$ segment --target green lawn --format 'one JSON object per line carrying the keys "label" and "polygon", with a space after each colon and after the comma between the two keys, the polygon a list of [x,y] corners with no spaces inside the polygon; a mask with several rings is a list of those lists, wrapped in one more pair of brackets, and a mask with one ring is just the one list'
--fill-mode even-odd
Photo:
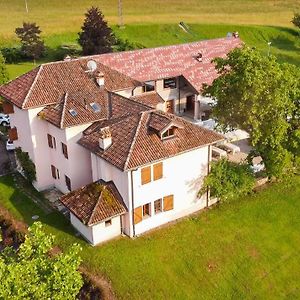
{"label": "green lawn", "polygon": [[0,204],[6,207],[18,218],[30,223],[32,214],[39,214],[46,226],[46,230],[57,235],[57,243],[63,248],[75,241],[82,243],[84,264],[92,271],[103,274],[110,279],[117,296],[124,299],[282,299],[300,299],[300,257],[299,253],[300,241],[300,177],[292,178],[289,184],[277,184],[251,196],[226,203],[180,221],[175,224],[152,232],[136,239],[121,238],[97,247],[91,247],[81,240],[72,235],[72,230],[61,216],[57,214],[46,215],[14,188],[10,177],[1,177],[0,182]]}

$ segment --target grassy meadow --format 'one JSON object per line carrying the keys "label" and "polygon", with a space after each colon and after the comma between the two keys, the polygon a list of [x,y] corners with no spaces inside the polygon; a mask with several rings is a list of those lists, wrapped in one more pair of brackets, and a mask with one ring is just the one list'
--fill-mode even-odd
{"label": "grassy meadow", "polygon": [[32,224],[31,216],[37,214],[45,225],[45,231],[56,235],[56,243],[64,249],[74,242],[81,243],[83,250],[81,254],[85,266],[94,273],[101,274],[110,280],[117,297],[121,299],[261,299],[299,299],[300,266],[300,177],[291,178],[289,183],[274,184],[263,190],[252,195],[226,203],[178,221],[174,224],[161,228],[135,239],[125,237],[117,239],[97,247],[90,246],[80,238],[76,238],[73,230],[66,219],[57,213],[46,214],[16,188],[10,176],[0,178],[0,206],[4,206],[18,219]]}

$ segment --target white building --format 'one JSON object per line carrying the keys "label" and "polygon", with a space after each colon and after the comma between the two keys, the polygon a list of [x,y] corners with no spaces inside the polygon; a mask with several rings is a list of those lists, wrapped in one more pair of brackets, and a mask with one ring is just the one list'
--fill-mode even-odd
{"label": "white building", "polygon": [[[201,107],[201,92],[203,83],[211,83],[217,76],[212,59],[219,56],[223,57],[231,50],[242,43],[238,38],[223,38],[180,45],[100,55],[45,64],[0,87],[0,94],[6,101],[4,105],[5,113],[10,113],[11,127],[9,136],[16,146],[28,153],[36,168],[36,180],[33,185],[39,190],[55,187],[64,193],[75,191],[61,199],[71,211],[71,222],[93,245],[124,232],[131,237],[200,209],[210,204],[208,195],[197,196],[202,181],[209,169],[211,153],[211,145],[223,139],[218,134],[187,122],[178,116],[185,114],[195,119],[206,118],[205,106]],[[111,182],[117,190],[119,198],[113,194],[113,203],[124,203],[121,214],[114,215],[114,210],[91,224],[87,218],[82,216],[82,209],[89,206],[91,198],[83,196],[82,186],[90,185],[93,181],[95,185],[105,186]],[[78,193],[82,195],[74,198],[72,193]],[[100,207],[102,202],[98,199]]]}

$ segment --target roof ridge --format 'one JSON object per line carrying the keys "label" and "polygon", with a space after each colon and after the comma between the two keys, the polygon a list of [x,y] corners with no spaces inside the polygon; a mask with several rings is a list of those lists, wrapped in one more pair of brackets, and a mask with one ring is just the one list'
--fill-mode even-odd
{"label": "roof ridge", "polygon": [[25,107],[26,102],[27,102],[29,97],[36,82],[43,68],[43,67],[41,64],[40,66],[36,67],[40,69],[38,71],[34,78],[33,82],[32,83],[24,100],[21,107],[22,107],[23,110]]}
{"label": "roof ridge", "polygon": [[135,132],[132,143],[131,144],[130,149],[129,149],[127,158],[124,165],[124,170],[127,170],[128,168],[128,164],[131,157],[132,151],[133,153],[133,148],[135,144],[137,137],[137,133],[138,133],[141,126],[141,123],[145,113],[150,111],[144,111],[139,114],[141,114],[140,119]]}
{"label": "roof ridge", "polygon": [[62,111],[60,124],[60,128],[63,128],[64,119],[65,113],[65,109],[67,101],[68,96],[68,92],[65,92],[65,96],[64,97]]}
{"label": "roof ridge", "polygon": [[87,223],[88,225],[90,222],[93,218],[97,208],[102,199],[103,195],[103,191],[107,189],[106,185],[102,184],[98,182],[97,184],[103,185],[102,186],[103,188],[102,189],[95,205],[91,214]]}

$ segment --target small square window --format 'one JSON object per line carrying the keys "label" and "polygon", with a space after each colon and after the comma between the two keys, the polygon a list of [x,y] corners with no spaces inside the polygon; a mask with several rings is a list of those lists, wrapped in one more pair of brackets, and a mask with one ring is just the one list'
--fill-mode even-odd
{"label": "small square window", "polygon": [[105,227],[111,226],[112,224],[112,220],[110,219],[106,221],[105,222]]}
{"label": "small square window", "polygon": [[148,204],[143,205],[143,218],[147,218],[151,216],[151,205],[150,203],[146,203]]}
{"label": "small square window", "polygon": [[154,213],[157,214],[161,212],[162,212],[162,199],[157,199],[159,200],[154,201]]}
{"label": "small square window", "polygon": [[174,77],[172,78],[164,79],[163,84],[163,85],[165,89],[169,88],[171,89],[175,89],[177,85],[176,84],[176,78]]}

